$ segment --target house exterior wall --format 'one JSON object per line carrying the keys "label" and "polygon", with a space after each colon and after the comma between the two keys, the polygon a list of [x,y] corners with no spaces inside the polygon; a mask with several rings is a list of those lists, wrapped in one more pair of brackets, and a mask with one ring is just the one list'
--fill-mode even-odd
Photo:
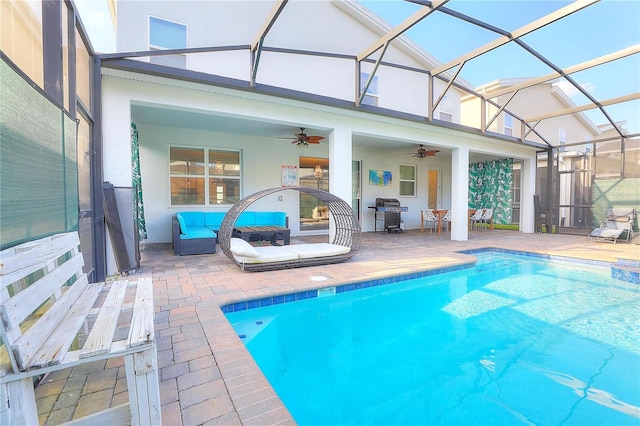
{"label": "house exterior wall", "polygon": [[[563,96],[553,95],[558,89],[552,86],[552,83],[538,85],[521,90],[509,101],[510,93],[499,97],[496,102],[502,106],[508,101],[507,108],[520,112],[522,118],[536,117],[555,111],[566,109],[570,106],[563,100]],[[547,141],[554,146],[560,145],[559,134],[559,129],[564,129],[566,133],[566,143],[574,143],[594,139],[599,133],[595,127],[587,124],[573,115],[565,115],[559,117],[542,120],[535,128],[543,135],[549,135]],[[461,108],[462,112],[461,124],[473,127],[480,127],[480,112],[481,103],[480,98],[465,96],[462,100]],[[505,127],[504,114],[500,114],[487,129],[491,131],[504,134]],[[482,93],[487,99],[491,98],[491,92],[506,86],[495,83],[488,88],[475,89]],[[487,121],[494,116],[497,111],[496,107],[487,103]],[[520,124],[519,120],[514,120],[513,136],[520,137]],[[543,143],[545,142],[532,132],[525,139],[535,142]]]}
{"label": "house exterior wall", "polygon": [[[130,126],[132,105],[157,105],[173,108],[188,108],[196,111],[251,120],[298,123],[309,123],[316,128],[339,129],[343,136],[356,134],[385,139],[395,138],[406,141],[406,151],[410,152],[417,143],[426,142],[449,148],[466,147],[482,153],[532,160],[536,156],[530,148],[459,131],[393,118],[228,89],[192,84],[187,88],[183,82],[149,76],[124,75],[120,72],[110,71],[103,78],[103,121],[111,124],[104,129],[104,179],[118,186],[130,186]],[[225,210],[230,206],[197,206],[171,207],[170,203],[168,166],[170,145],[240,149],[242,158],[242,197],[261,189],[281,185],[281,165],[298,165],[300,155],[331,159],[330,144],[322,144],[302,149],[291,145],[290,141],[251,135],[230,134],[179,127],[170,127],[136,121],[139,135],[142,180],[148,237],[143,243],[170,242],[170,218],[175,212],[185,210]],[[363,146],[351,146],[353,160],[361,161],[363,176],[361,200],[362,210],[361,222],[363,231],[374,231],[373,207],[376,198],[398,198],[410,211],[402,215],[407,229],[420,228],[419,210],[427,205],[427,169],[437,167],[442,170],[442,208],[449,208],[456,193],[451,182],[451,158],[445,155],[421,159],[395,152],[379,151]],[[367,174],[370,169],[388,170],[398,177],[400,164],[415,164],[417,168],[417,197],[398,197],[398,179],[389,186],[373,186],[368,183]],[[283,201],[265,199],[256,208],[285,210],[289,216],[293,235],[299,233],[297,196],[284,193]],[[346,181],[340,185],[342,191],[350,191],[351,183]],[[350,163],[345,175],[351,172]]]}
{"label": "house exterior wall", "polygon": [[[242,197],[264,188],[280,186],[282,165],[298,165],[300,156],[329,158],[331,192],[345,199],[351,199],[351,159],[361,163],[361,225],[364,232],[375,229],[375,198],[396,198],[410,210],[402,215],[406,230],[420,228],[420,210],[428,205],[428,168],[440,171],[440,207],[458,209],[452,239],[466,240],[467,177],[470,152],[503,158],[508,157],[535,164],[535,152],[531,147],[430,124],[425,120],[409,120],[255,92],[103,68],[103,122],[110,124],[104,128],[104,179],[116,185],[129,186],[131,182],[129,163],[131,119],[135,121],[139,132],[141,170],[148,239],[142,243],[171,242],[171,216],[180,210],[225,210],[230,206],[170,206],[169,146],[233,149],[240,150],[242,167]],[[240,45],[252,42],[268,13],[263,2],[248,3],[256,13],[243,14],[239,21],[228,22],[229,8],[248,7],[246,2],[181,2],[178,9],[173,1],[119,2],[118,17],[118,51],[148,50],[148,20],[150,15],[188,25],[187,47]],[[272,47],[350,54],[374,42],[380,35],[344,9],[345,3],[323,2],[293,2],[292,7],[287,6],[266,38],[265,45]],[[355,59],[266,51],[261,56],[255,83],[353,102],[356,96]],[[295,128],[303,123],[306,127],[323,130],[329,137],[321,144],[301,150],[285,140],[242,131],[227,133],[210,128],[205,129],[179,125],[173,126],[137,120],[133,112],[137,106],[148,106],[255,122],[274,123]],[[428,75],[411,69],[382,65],[376,71],[378,82],[378,107],[424,117],[428,116]],[[189,55],[186,67],[247,81],[250,77],[250,56],[246,50]],[[255,208],[285,210],[289,216],[292,235],[300,234],[298,194],[283,194],[283,200],[263,199]],[[423,69],[429,58],[406,44],[394,45],[383,58],[389,62]],[[416,165],[416,197],[399,197],[399,165]],[[436,110],[432,118],[438,120],[440,110],[451,114],[453,123],[461,120],[460,101],[463,92],[450,87],[445,101]],[[368,170],[392,171],[394,178],[390,186],[369,185]],[[396,143],[407,148],[381,150],[362,142],[354,144],[355,135],[373,141],[379,139]],[[410,156],[418,143],[442,149],[439,155],[422,159]],[[323,28],[322,21],[334,22],[326,36],[315,37],[308,24],[308,16],[314,17],[314,28]],[[519,219],[524,232],[533,232],[533,219],[525,215]],[[522,188],[532,194],[535,183],[530,174],[524,174]],[[434,80],[434,101],[440,95],[446,83]],[[371,71],[372,64],[363,61],[362,72]]]}
{"label": "house exterior wall", "polygon": [[[356,61],[351,55],[378,40],[382,33],[366,27],[334,2],[328,1],[294,2],[286,6],[265,38],[264,45],[272,48],[301,50],[346,55],[351,57],[335,57],[306,55],[288,52],[262,50],[255,83],[277,87],[353,102],[356,96]],[[155,17],[187,26],[187,48],[249,45],[253,42],[271,8],[271,2],[221,2],[181,1],[178,8],[175,3],[163,1],[125,1],[118,3],[117,50],[123,52],[149,50],[149,16]],[[429,59],[407,53],[409,48],[399,49],[399,41],[394,41],[385,53],[384,61],[410,68],[401,68],[382,65],[376,70],[379,92],[379,107],[426,117],[428,113],[428,74],[411,69],[423,68]],[[250,80],[251,58],[248,49],[231,51],[187,54],[187,69],[242,80]],[[452,98],[454,122],[459,122],[459,99],[463,93],[452,87],[447,94]],[[371,72],[373,63],[362,62],[362,72]],[[441,92],[444,83],[436,79],[436,93]],[[379,53],[375,53],[369,58],[375,60]],[[253,13],[245,13],[248,6]],[[310,25],[309,17],[313,17],[313,25]],[[227,18],[234,15],[233,21]]]}

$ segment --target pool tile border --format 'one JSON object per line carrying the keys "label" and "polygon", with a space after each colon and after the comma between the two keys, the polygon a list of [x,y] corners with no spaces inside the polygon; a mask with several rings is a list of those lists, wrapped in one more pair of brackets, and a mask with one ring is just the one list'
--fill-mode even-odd
{"label": "pool tile border", "polygon": [[[359,282],[338,285],[334,288],[336,294],[389,284],[401,281],[429,276],[471,268],[475,266],[476,262],[472,261],[456,265],[428,270],[420,271],[377,279],[367,280]],[[299,301],[318,297],[318,293],[326,288],[319,288],[305,291],[239,302],[230,303],[222,306],[220,308],[224,314],[262,307]]]}
{"label": "pool tile border", "polygon": [[[630,280],[628,271],[617,271],[614,276],[614,264],[609,262],[538,253],[493,247],[479,248],[459,251],[456,253],[471,255],[487,252],[494,252],[519,255],[528,257],[606,267],[612,267],[612,277],[629,282],[637,282],[637,278],[634,274]],[[334,286],[336,294],[394,283],[401,281],[429,276],[471,268],[477,263],[473,261],[451,266],[376,279]],[[326,288],[320,288],[305,291],[227,304],[220,307],[224,314],[262,307],[299,301],[318,297],[318,293]]]}
{"label": "pool tile border", "polygon": [[597,260],[583,259],[572,257],[537,253],[518,250],[507,249],[491,247],[483,248],[459,251],[458,253],[471,255],[484,252],[491,251],[502,253],[513,254],[530,257],[552,260],[567,262],[597,266],[609,267],[612,266],[612,262],[599,261]]}

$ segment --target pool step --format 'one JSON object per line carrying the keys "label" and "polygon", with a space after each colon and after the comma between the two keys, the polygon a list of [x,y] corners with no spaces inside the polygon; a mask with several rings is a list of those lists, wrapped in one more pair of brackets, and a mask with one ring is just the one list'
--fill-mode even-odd
{"label": "pool step", "polygon": [[627,282],[636,284],[640,284],[640,261],[638,260],[619,258],[616,263],[611,266],[611,277],[617,279]]}

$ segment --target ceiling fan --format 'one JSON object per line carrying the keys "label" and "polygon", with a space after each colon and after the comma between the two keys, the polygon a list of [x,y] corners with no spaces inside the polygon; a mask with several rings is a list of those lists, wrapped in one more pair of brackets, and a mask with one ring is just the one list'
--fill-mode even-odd
{"label": "ceiling fan", "polygon": [[441,151],[437,150],[426,150],[422,144],[420,144],[418,150],[417,148],[416,153],[412,154],[412,157],[422,158],[435,156],[437,153]]}
{"label": "ceiling fan", "polygon": [[319,144],[321,140],[325,139],[324,137],[320,136],[307,135],[305,132],[305,128],[300,127],[300,133],[294,133],[295,138],[291,143],[300,146],[307,146],[310,144]]}

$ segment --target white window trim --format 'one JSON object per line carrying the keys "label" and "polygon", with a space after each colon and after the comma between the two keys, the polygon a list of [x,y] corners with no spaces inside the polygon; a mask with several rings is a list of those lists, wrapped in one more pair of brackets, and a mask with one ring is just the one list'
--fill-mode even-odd
{"label": "white window trim", "polygon": [[[185,28],[185,44],[184,48],[187,48],[189,45],[189,36],[188,25],[180,22],[152,15],[148,15],[147,24],[147,38],[148,50],[163,50],[168,49],[167,47],[154,45],[151,44],[151,18],[182,26]],[[184,56],[185,60],[185,69],[188,69],[188,55],[184,54],[180,54],[180,56]],[[149,61],[151,61],[151,57],[149,57]],[[177,54],[173,56],[178,56]]]}
{"label": "white window trim", "polygon": [[[411,182],[413,185],[413,195],[407,195],[399,194],[399,197],[410,198],[417,198],[417,166],[414,164],[400,164],[398,171],[398,179],[399,185],[403,182]],[[402,179],[401,176],[400,169],[403,167],[409,167],[413,168],[414,174],[414,179]]]}
{"label": "white window trim", "polygon": [[[363,99],[362,103],[367,105],[378,106],[379,102],[379,81],[378,75],[374,75],[371,84],[367,90]],[[362,70],[360,74],[361,83],[365,85],[371,74]],[[374,82],[376,83],[375,86],[378,90],[374,92],[370,89],[374,86]],[[369,103],[365,102],[365,99],[372,99],[374,103]]]}
{"label": "white window trim", "polygon": [[[226,180],[238,180],[240,191],[239,199],[243,197],[242,189],[243,161],[242,151],[238,149],[219,148],[211,147],[192,146],[180,145],[169,145],[167,155],[167,172],[169,183],[168,199],[169,198],[168,204],[171,208],[190,207],[232,206],[232,204],[218,204],[209,202],[209,180],[213,178],[220,178]],[[193,177],[204,178],[204,204],[172,204],[171,179],[174,177],[182,178]],[[205,171],[203,175],[171,174],[171,148],[195,149],[204,150],[204,169]],[[209,151],[224,151],[238,153],[240,166],[240,172],[239,176],[228,176],[209,174]]]}
{"label": "white window trim", "polygon": [[[504,129],[504,134],[508,136],[513,136],[514,126],[515,121],[514,117],[507,113],[505,113],[504,121],[503,125]],[[509,117],[511,122],[510,124],[512,125],[508,125]]]}

